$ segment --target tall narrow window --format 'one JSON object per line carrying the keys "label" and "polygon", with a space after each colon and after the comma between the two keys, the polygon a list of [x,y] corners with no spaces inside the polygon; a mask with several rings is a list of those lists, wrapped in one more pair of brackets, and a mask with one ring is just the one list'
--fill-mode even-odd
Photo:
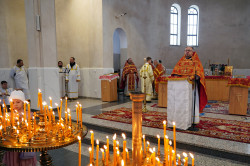
{"label": "tall narrow window", "polygon": [[170,45],[180,45],[180,26],[181,14],[181,10],[179,5],[178,4],[174,4],[171,6],[170,21]]}
{"label": "tall narrow window", "polygon": [[198,38],[199,22],[199,10],[198,6],[192,5],[188,10],[188,19],[187,36],[187,45],[190,46],[198,46]]}

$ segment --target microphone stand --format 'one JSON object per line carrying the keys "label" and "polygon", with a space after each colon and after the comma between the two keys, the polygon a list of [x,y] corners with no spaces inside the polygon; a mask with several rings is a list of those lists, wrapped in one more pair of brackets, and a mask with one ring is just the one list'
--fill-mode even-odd
{"label": "microphone stand", "polygon": [[194,77],[194,99],[193,103],[194,101],[193,105],[194,103],[193,112],[193,119],[192,126],[187,130],[194,131],[199,131],[199,129],[195,127],[195,110],[196,106],[195,108],[196,104],[195,106],[196,102],[196,67],[195,62],[194,64],[192,57],[191,60],[193,62],[195,71],[194,74],[195,72]]}

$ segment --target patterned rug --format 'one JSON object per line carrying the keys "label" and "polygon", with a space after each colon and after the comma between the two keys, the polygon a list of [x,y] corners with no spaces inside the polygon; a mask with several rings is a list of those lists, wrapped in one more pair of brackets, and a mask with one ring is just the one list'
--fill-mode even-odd
{"label": "patterned rug", "polygon": [[[208,102],[204,109],[203,110],[204,113],[210,113],[221,114],[228,115],[229,113],[229,102],[217,101],[208,101]],[[247,111],[247,115],[245,116],[250,117],[250,103],[248,103]],[[154,104],[152,104],[151,107],[160,108],[156,103]]]}
{"label": "patterned rug", "polygon": [[[248,122],[244,122],[232,120],[216,119],[215,118],[201,117],[200,122],[197,126],[200,130],[198,131],[199,132],[178,130],[178,132],[180,132],[210,137],[229,140],[234,141],[248,143],[250,143],[250,126]],[[132,112],[131,108],[125,108],[124,107],[111,111],[106,112],[98,115],[92,116],[92,118],[95,118],[118,122],[132,124]],[[167,119],[167,113],[165,112],[150,111],[146,113],[143,113],[143,120],[142,125],[147,127],[158,128],[162,129],[163,128],[162,121]],[[172,130],[170,129],[168,128],[168,130]]]}

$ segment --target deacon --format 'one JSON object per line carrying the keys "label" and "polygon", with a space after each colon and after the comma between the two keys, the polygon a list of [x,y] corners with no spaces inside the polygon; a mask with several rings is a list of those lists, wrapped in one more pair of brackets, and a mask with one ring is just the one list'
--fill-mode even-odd
{"label": "deacon", "polygon": [[30,93],[29,88],[28,75],[27,71],[24,66],[23,60],[22,59],[18,59],[17,62],[16,66],[13,67],[10,73],[10,76],[14,79],[17,91],[18,90],[22,90],[25,95],[25,99],[28,100],[30,100]]}
{"label": "deacon", "polygon": [[154,74],[154,80],[155,78],[154,83],[155,87],[155,91],[158,95],[158,83],[159,85],[158,79],[159,77],[165,74],[165,69],[163,65],[157,60],[154,60],[154,63],[155,69],[153,70]]}
{"label": "deacon", "polygon": [[59,83],[60,93],[60,97],[63,98],[65,97],[65,79],[66,75],[65,74],[66,70],[64,66],[63,68],[63,63],[62,61],[58,61],[59,76]]}
{"label": "deacon", "polygon": [[[146,63],[144,64],[140,70],[141,84],[141,88],[143,93],[145,93],[146,90],[146,102],[151,102],[151,100],[153,96],[153,91],[152,84],[154,80],[153,70],[151,64],[152,57],[151,59],[151,57],[147,57],[146,59]],[[144,89],[145,83],[146,85],[146,89]]]}
{"label": "deacon", "polygon": [[75,63],[75,59],[76,58],[72,57],[70,59],[70,65],[69,63],[66,67],[66,82],[68,83],[68,87],[67,92],[69,100],[70,99],[77,99],[78,97],[78,81],[79,83],[81,79],[80,76],[80,71],[79,66]]}
{"label": "deacon", "polygon": [[122,74],[121,83],[120,89],[124,89],[125,87],[125,95],[128,96],[129,96],[130,92],[132,91],[136,91],[136,90],[138,86],[139,77],[138,76],[137,69],[131,58],[129,58],[126,62],[124,66]]}
{"label": "deacon", "polygon": [[199,112],[201,113],[203,109],[207,103],[207,98],[205,84],[205,79],[203,67],[196,52],[194,52],[192,47],[186,47],[185,50],[184,55],[178,62],[174,68],[172,74],[172,76],[188,77],[191,81],[192,80],[196,82],[196,90],[195,109],[195,116],[192,110],[192,119],[194,115],[195,117],[194,122],[195,124],[199,123]]}

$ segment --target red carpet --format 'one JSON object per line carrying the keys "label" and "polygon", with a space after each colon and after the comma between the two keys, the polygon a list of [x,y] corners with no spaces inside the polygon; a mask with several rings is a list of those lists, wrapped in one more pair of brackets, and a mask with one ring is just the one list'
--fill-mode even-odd
{"label": "red carpet", "polygon": [[[200,129],[198,132],[190,131],[177,131],[180,132],[199,135],[203,136],[216,138],[234,141],[248,143],[250,143],[250,123],[246,122],[242,122],[233,120],[215,119],[216,118],[201,117],[200,120],[200,124],[196,126]],[[92,118],[95,118],[118,122],[132,124],[132,112],[131,108],[120,108],[115,110],[106,112],[98,115],[93,116]],[[167,119],[167,112],[162,112],[150,111],[146,113],[143,113],[143,120],[142,125],[147,127],[158,128],[162,129],[163,127],[162,121]],[[167,129],[170,130],[172,129]]]}

